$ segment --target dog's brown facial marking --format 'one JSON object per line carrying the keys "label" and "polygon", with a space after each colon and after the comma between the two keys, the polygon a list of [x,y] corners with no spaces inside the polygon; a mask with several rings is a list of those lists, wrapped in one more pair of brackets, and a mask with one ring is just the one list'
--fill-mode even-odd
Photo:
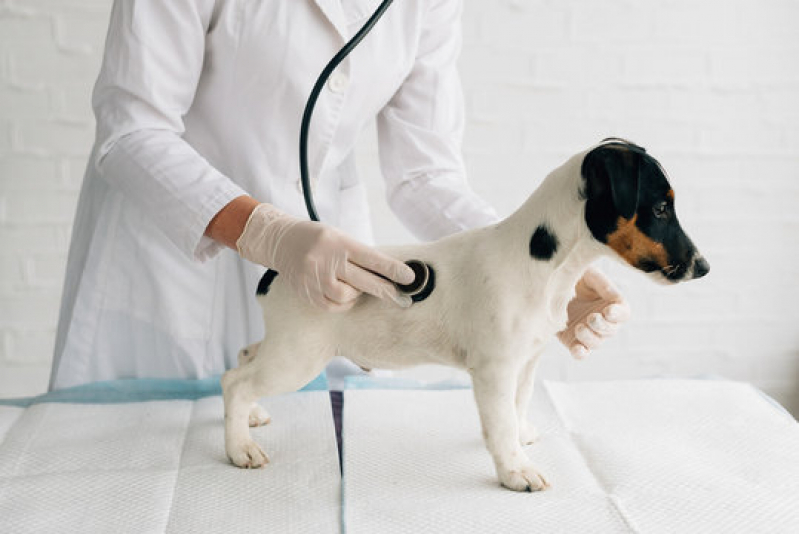
{"label": "dog's brown facial marking", "polygon": [[665,268],[668,264],[668,255],[663,245],[642,232],[636,224],[638,214],[629,219],[618,217],[616,230],[607,234],[607,245],[615,251],[631,265],[647,272]]}

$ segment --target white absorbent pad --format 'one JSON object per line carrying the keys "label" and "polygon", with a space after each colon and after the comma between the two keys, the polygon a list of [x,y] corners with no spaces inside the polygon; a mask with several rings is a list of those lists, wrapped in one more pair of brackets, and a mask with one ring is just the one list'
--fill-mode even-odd
{"label": "white absorbent pad", "polygon": [[223,403],[219,395],[194,401],[176,400],[107,405],[89,404],[36,404],[26,409],[0,406],[0,533],[87,533],[338,532],[340,528],[340,479],[336,443],[328,393],[315,390],[265,399],[261,401],[273,417],[270,425],[252,430],[252,435],[269,454],[272,462],[261,470],[243,470],[230,465],[224,450]]}
{"label": "white absorbent pad", "polygon": [[652,533],[799,533],[799,426],[749,385],[728,382],[656,380],[644,381],[566,384],[549,383],[535,393],[529,416],[541,433],[539,441],[525,450],[552,486],[548,491],[518,494],[499,486],[490,456],[484,446],[471,390],[431,391],[346,390],[344,410],[344,488],[345,522],[348,533],[496,532],[597,533],[629,532]]}

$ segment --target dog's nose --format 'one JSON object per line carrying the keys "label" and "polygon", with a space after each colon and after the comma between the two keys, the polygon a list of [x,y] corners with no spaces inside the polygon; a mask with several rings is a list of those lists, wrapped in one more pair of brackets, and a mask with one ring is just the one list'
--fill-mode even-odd
{"label": "dog's nose", "polygon": [[703,277],[709,272],[710,268],[709,264],[704,257],[699,257],[694,261],[693,276],[694,279]]}

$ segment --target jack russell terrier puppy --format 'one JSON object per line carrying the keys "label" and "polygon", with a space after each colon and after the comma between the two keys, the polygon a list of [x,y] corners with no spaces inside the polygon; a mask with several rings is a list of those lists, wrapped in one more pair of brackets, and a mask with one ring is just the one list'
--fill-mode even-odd
{"label": "jack russell terrier puppy", "polygon": [[666,284],[705,276],[710,268],[678,223],[674,206],[675,195],[660,164],[641,147],[613,137],[577,155],[548,175],[543,183],[514,214],[497,224],[461,233],[430,243],[382,249],[400,260],[418,259],[425,263],[430,272],[422,294],[410,308],[404,309],[364,294],[349,311],[331,314],[299,300],[274,271],[268,271],[257,288],[265,322],[266,338],[240,352],[240,366],[223,374],[226,454],[237,467],[257,468],[268,462],[267,454],[250,437],[248,427],[268,423],[269,415],[255,402],[257,398],[297,391],[317,376],[334,356],[343,355],[362,368],[396,369],[430,362],[465,369],[470,373],[487,449],[492,454],[500,484],[517,491],[536,491],[549,486],[521,447],[535,439],[537,433],[525,415],[532,393],[535,367],[546,343],[567,325],[567,305],[573,297],[575,285],[593,261],[602,256],[612,256]]}

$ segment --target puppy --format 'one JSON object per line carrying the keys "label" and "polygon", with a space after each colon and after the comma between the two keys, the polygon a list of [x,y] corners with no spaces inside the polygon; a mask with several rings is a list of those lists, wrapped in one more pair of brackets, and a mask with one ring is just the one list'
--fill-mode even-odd
{"label": "puppy", "polygon": [[297,299],[275,271],[268,271],[259,285],[259,300],[263,308],[266,338],[240,353],[240,366],[225,373],[221,380],[224,392],[226,452],[233,463],[241,467],[261,467],[269,458],[250,437],[248,427],[266,423],[270,416],[253,401],[261,397],[295,391],[316,377],[334,356],[343,355],[361,367],[395,369],[431,362],[465,369],[470,373],[486,446],[493,459],[501,485],[517,491],[536,491],[549,485],[521,448],[537,436],[525,413],[532,394],[534,372],[544,345],[567,324],[567,305],[573,297],[575,285],[592,262],[601,256],[611,256],[645,273],[657,281],[670,284],[704,276],[710,268],[681,227],[675,213],[675,195],[660,164],[641,147],[613,137],[573,157],[553,172],[517,211],[499,224],[457,234],[432,243],[383,249],[400,260],[423,260],[432,270],[426,297],[405,310],[365,294],[345,313],[327,313]]}

